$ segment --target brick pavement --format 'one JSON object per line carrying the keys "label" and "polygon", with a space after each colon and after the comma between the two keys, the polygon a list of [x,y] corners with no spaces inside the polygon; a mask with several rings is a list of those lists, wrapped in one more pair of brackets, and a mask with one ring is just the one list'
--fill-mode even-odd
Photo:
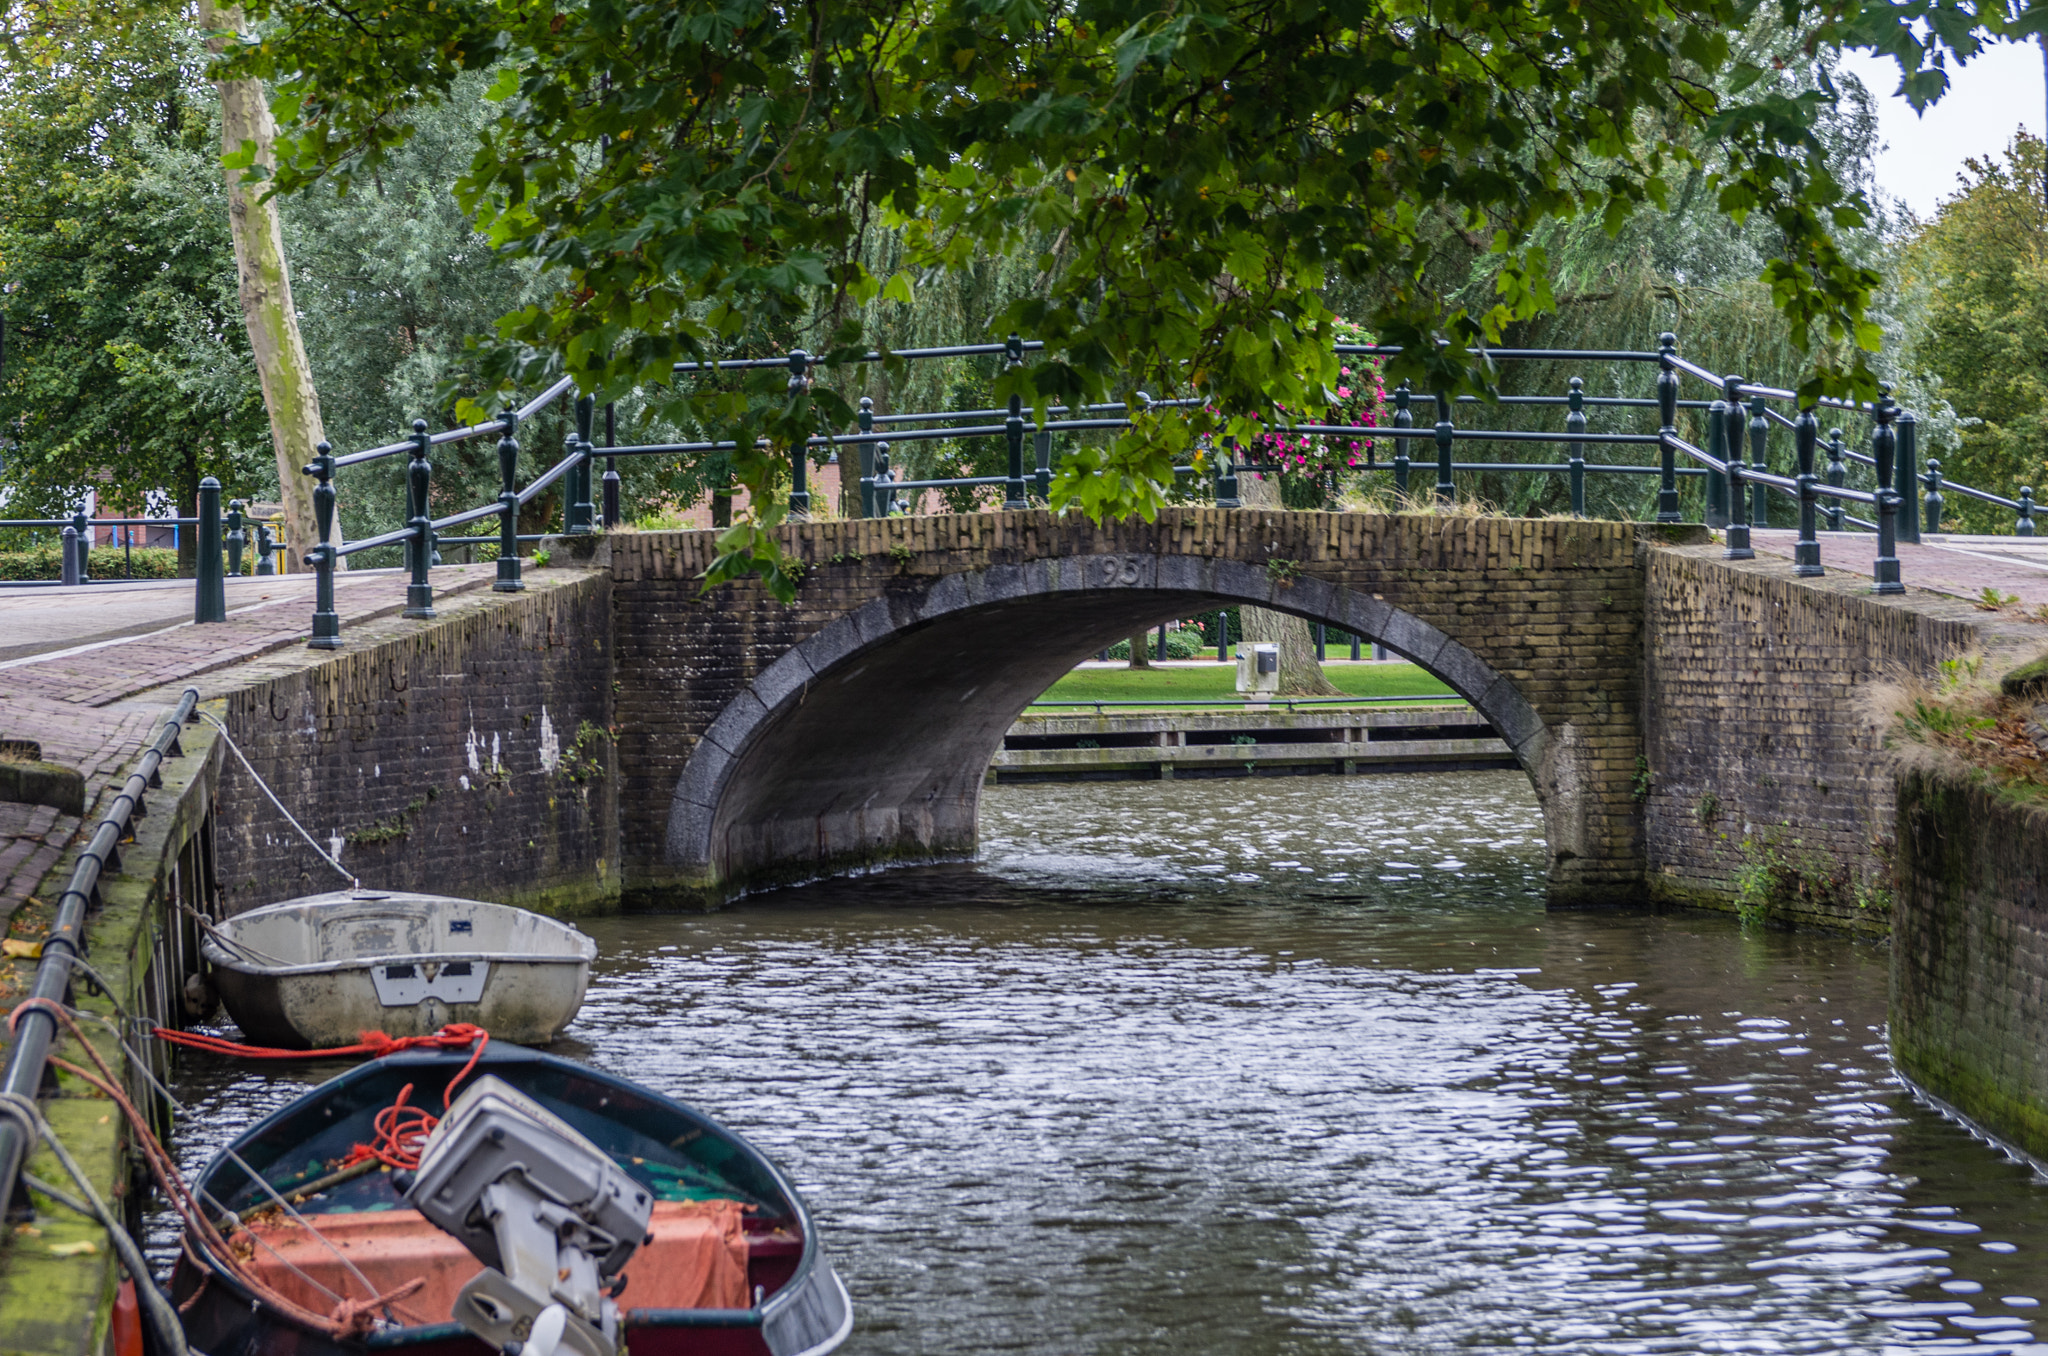
{"label": "brick pavement", "polygon": [[[1912,588],[1922,588],[1975,602],[1983,597],[1985,588],[1996,588],[2001,595],[2016,596],[2023,611],[2048,604],[2048,539],[1955,536],[1928,540],[1920,544],[1900,543],[1896,546],[1902,582]],[[1870,576],[1876,540],[1870,533],[1820,533],[1822,564],[1829,569]],[[1786,529],[1752,529],[1752,542],[1757,551],[1791,559],[1797,534]]]}
{"label": "brick pavement", "polygon": [[[86,777],[88,814],[84,820],[44,808],[0,803],[0,921],[8,918],[27,900],[76,835],[98,813],[97,800],[139,751],[163,707],[163,688],[175,689],[196,676],[304,643],[310,627],[310,579],[290,578],[234,581],[227,622],[201,627],[173,620],[191,609],[190,589],[142,591],[100,586],[44,590],[0,599],[0,636],[40,646],[48,657],[17,658],[0,664],[0,737],[40,741],[44,759],[77,767]],[[351,626],[403,610],[406,578],[396,571],[359,574],[339,582],[337,601],[345,641]],[[443,567],[434,573],[437,598],[487,587],[496,574],[493,565]],[[139,624],[149,627],[143,634],[99,642],[109,627]]]}

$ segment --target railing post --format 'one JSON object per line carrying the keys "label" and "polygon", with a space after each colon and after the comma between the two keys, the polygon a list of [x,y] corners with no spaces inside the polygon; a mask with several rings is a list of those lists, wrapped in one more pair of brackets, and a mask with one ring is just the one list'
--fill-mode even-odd
{"label": "railing post", "polygon": [[1876,465],[1877,491],[1878,554],[1873,566],[1873,592],[1880,595],[1904,593],[1896,551],[1896,529],[1900,499],[1894,487],[1894,478],[1897,434],[1892,425],[1897,409],[1890,400],[1890,386],[1881,384],[1874,412],[1877,423],[1872,436],[1872,454]]}
{"label": "railing post", "polygon": [[1035,465],[1034,480],[1037,497],[1041,502],[1049,505],[1050,482],[1052,477],[1051,463],[1052,433],[1040,423],[1036,430],[1034,438],[1034,453]]}
{"label": "railing post", "polygon": [[304,559],[316,572],[316,596],[309,647],[324,650],[340,649],[339,619],[334,596],[334,575],[337,558],[333,537],[336,494],[332,481],[335,467],[330,444],[324,441],[317,445],[314,462],[303,469],[317,480],[312,496],[316,518],[317,541]]}
{"label": "railing post", "polygon": [[520,448],[516,437],[518,416],[514,410],[507,409],[502,413],[503,429],[497,448],[500,473],[500,543],[493,592],[515,592],[524,590],[519,553],[517,517],[520,505],[516,487],[516,463]]}
{"label": "railing post", "polygon": [[[1658,495],[1657,521],[1661,523],[1681,522],[1680,504],[1677,485],[1676,417],[1679,381],[1675,368],[1676,334],[1667,332],[1660,335],[1659,372],[1657,383],[1660,420],[1660,485]],[[1575,508],[1574,512],[1583,514],[1583,509]]]}
{"label": "railing post", "polygon": [[876,476],[875,443],[865,440],[873,433],[873,399],[863,395],[858,402],[857,429],[863,440],[858,444],[859,483],[861,517],[876,517]]}
{"label": "railing post", "polygon": [[[1021,510],[1029,507],[1026,497],[1023,463],[1023,435],[1025,426],[1022,416],[1021,396],[1013,391],[1008,402],[1008,414],[1005,424],[1008,458],[1008,476],[1005,488],[1004,510]],[[1023,366],[1023,352],[1021,336],[1012,333],[1006,341],[1006,367],[1010,373],[1017,373]]]}
{"label": "railing post", "polygon": [[65,586],[74,586],[83,582],[78,562],[78,535],[75,527],[67,525],[60,532],[60,581]]}
{"label": "railing post", "polygon": [[[1726,401],[1717,397],[1708,408],[1706,430],[1706,449],[1710,457],[1724,464],[1731,460],[1726,437]],[[1707,497],[1707,524],[1710,529],[1726,529],[1729,521],[1727,510],[1728,499],[1726,474],[1709,468],[1709,482]]]}
{"label": "railing post", "polygon": [[578,455],[578,460],[571,469],[570,502],[565,513],[565,533],[571,535],[587,535],[595,531],[596,508],[591,499],[593,481],[594,444],[592,440],[595,408],[594,397],[586,395],[578,397],[574,407],[575,432],[573,449]]}
{"label": "railing post", "polygon": [[[1836,489],[1844,488],[1846,484],[1845,446],[1843,434],[1839,427],[1830,431],[1827,453],[1829,460],[1826,477],[1829,486]],[[1846,511],[1841,500],[1837,499],[1832,501],[1827,511],[1830,532],[1844,531]]]}
{"label": "railing post", "polygon": [[1438,419],[1434,429],[1437,448],[1437,481],[1435,489],[1436,502],[1441,506],[1449,506],[1455,502],[1455,487],[1452,477],[1453,453],[1455,427],[1452,417],[1452,396],[1447,392],[1439,392],[1436,396]]}
{"label": "railing post", "polygon": [[1942,479],[1939,459],[1929,459],[1924,479],[1926,493],[1924,501],[1925,513],[1925,532],[1930,535],[1939,534],[1942,530],[1941,519],[1946,500],[1941,493]]}
{"label": "railing post", "polygon": [[1899,408],[1896,418],[1898,464],[1894,483],[1902,499],[1899,523],[1900,540],[1915,544],[1920,541],[1919,492],[1921,487],[1917,459],[1917,419],[1910,410]]}
{"label": "railing post", "polygon": [[[810,510],[810,494],[807,487],[808,453],[808,440],[800,437],[793,445],[790,452],[792,481],[792,487],[789,499],[789,512],[793,519],[807,518]],[[790,374],[787,387],[789,401],[793,404],[808,385],[809,356],[803,349],[792,350],[788,360]]]}
{"label": "railing post", "polygon": [[216,478],[209,476],[201,480],[198,489],[198,524],[195,534],[196,554],[194,622],[199,623],[225,622],[226,617],[223,560],[221,486]]}
{"label": "railing post", "polygon": [[1409,438],[1400,434],[1413,427],[1413,416],[1410,406],[1412,394],[1409,382],[1404,380],[1395,391],[1396,410],[1394,417],[1396,455],[1394,465],[1395,484],[1398,493],[1405,497],[1408,493],[1410,471]]}
{"label": "railing post", "polygon": [[431,465],[428,456],[430,438],[425,420],[415,420],[412,429],[413,452],[408,468],[409,500],[415,511],[408,524],[414,534],[410,547],[411,575],[407,591],[407,603],[402,615],[409,619],[432,619],[436,616],[429,573],[434,551],[432,523],[429,507],[430,499]]}
{"label": "railing post", "polygon": [[[618,527],[621,521],[621,481],[615,456],[608,456],[602,483],[602,524],[608,530]],[[608,450],[616,446],[615,402],[608,402],[605,408],[605,445]]]}
{"label": "railing post", "polygon": [[276,547],[272,530],[268,522],[258,522],[256,526],[256,563],[254,572],[257,577],[275,576],[276,571],[274,555]]}
{"label": "railing post", "polygon": [[1795,427],[1795,451],[1799,501],[1799,535],[1795,550],[1795,576],[1814,577],[1824,574],[1816,535],[1818,487],[1815,456],[1818,439],[1818,423],[1812,407],[1801,411]]}
{"label": "railing post", "polygon": [[[1751,451],[1748,465],[1760,472],[1769,472],[1768,447],[1770,426],[1766,413],[1767,405],[1763,396],[1758,395],[1751,398],[1749,432]],[[1770,487],[1759,479],[1753,483],[1753,508],[1750,519],[1754,527],[1769,528]]]}
{"label": "railing post", "polygon": [[226,545],[227,551],[227,572],[229,577],[240,578],[243,574],[243,557],[247,543],[243,501],[235,499],[228,504]]}
{"label": "railing post", "polygon": [[1241,507],[1237,454],[1237,445],[1234,438],[1226,437],[1222,440],[1221,458],[1216,488],[1216,501],[1219,508],[1236,508]]}
{"label": "railing post", "polygon": [[1575,517],[1586,516],[1584,445],[1576,436],[1585,433],[1587,421],[1583,409],[1583,380],[1575,376],[1569,379],[1567,432],[1574,440],[1568,443],[1569,463],[1569,491],[1571,511]]}
{"label": "railing post", "polygon": [[2015,527],[2015,536],[2030,537],[2035,536],[2035,525],[2033,516],[2034,502],[2032,486],[2023,486],[2020,490],[2018,516]]}
{"label": "railing post", "polygon": [[1727,453],[1729,518],[1725,533],[1726,545],[1724,559],[1737,560],[1754,558],[1748,519],[1749,505],[1743,475],[1743,445],[1746,434],[1746,422],[1739,394],[1740,376],[1724,377],[1724,399],[1719,402],[1723,445]]}
{"label": "railing post", "polygon": [[75,552],[80,583],[90,582],[90,555],[92,543],[92,526],[88,515],[82,508],[74,511],[72,524],[76,532]]}

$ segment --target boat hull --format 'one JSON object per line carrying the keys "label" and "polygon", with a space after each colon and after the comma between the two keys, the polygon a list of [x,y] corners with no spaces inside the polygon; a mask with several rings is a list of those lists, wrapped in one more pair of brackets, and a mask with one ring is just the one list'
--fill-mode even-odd
{"label": "boat hull", "polygon": [[[745,1274],[733,1292],[756,1298],[749,1307],[683,1308],[633,1307],[630,1289],[623,1298],[623,1343],[636,1356],[821,1356],[841,1343],[851,1328],[852,1304],[817,1242],[806,1207],[778,1168],[738,1136],[696,1110],[609,1074],[534,1051],[492,1043],[478,1065],[544,1104],[673,1201],[741,1201],[746,1227]],[[239,1137],[194,1184],[218,1213],[242,1212],[271,1198],[248,1174],[250,1170],[287,1195],[330,1168],[369,1128],[372,1117],[410,1083],[413,1104],[435,1107],[468,1058],[467,1052],[413,1051],[366,1064],[316,1089]],[[493,1349],[452,1322],[428,1320],[388,1327],[360,1339],[342,1339],[273,1308],[224,1270],[202,1269],[181,1255],[171,1287],[193,1347],[212,1356],[342,1356],[390,1348],[421,1356],[489,1356]],[[376,1233],[376,1223],[407,1215],[386,1174],[374,1172],[295,1204],[316,1222],[324,1215]],[[411,1270],[406,1260],[386,1257],[383,1273],[365,1265],[372,1281]],[[187,1237],[193,1250],[208,1258],[201,1241]],[[336,1245],[359,1246],[337,1232]]]}

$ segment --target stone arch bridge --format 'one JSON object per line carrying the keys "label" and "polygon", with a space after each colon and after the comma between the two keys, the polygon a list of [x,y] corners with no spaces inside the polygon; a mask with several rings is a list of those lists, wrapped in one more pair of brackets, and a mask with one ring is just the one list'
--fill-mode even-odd
{"label": "stone arch bridge", "polygon": [[1164,511],[1155,522],[1094,523],[1040,511],[805,523],[786,529],[785,547],[808,564],[793,604],[778,603],[754,583],[700,592],[712,533],[623,534],[608,539],[611,569],[622,864],[629,894],[645,905],[714,904],[753,889],[871,865],[971,854],[985,769],[1015,717],[1057,677],[1104,645],[1171,618],[1238,603],[1277,609],[1376,640],[1441,678],[1485,715],[1528,772],[1545,816],[1553,904],[1592,904],[1639,898],[1643,884],[1642,819],[1632,788],[1642,747],[1643,553],[1661,530],[1649,525],[1585,521],[1183,508]]}

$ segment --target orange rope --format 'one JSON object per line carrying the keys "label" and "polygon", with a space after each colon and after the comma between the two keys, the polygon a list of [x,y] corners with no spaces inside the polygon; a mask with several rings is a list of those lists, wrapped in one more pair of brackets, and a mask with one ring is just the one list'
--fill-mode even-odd
{"label": "orange rope", "polygon": [[357,1045],[301,1050],[253,1046],[202,1033],[187,1032],[161,1027],[153,1028],[152,1035],[171,1044],[218,1054],[257,1059],[307,1059],[365,1055],[380,1057],[408,1049],[426,1047],[459,1050],[489,1035],[483,1028],[467,1023],[454,1023],[431,1035],[394,1037],[380,1031],[362,1031]]}

